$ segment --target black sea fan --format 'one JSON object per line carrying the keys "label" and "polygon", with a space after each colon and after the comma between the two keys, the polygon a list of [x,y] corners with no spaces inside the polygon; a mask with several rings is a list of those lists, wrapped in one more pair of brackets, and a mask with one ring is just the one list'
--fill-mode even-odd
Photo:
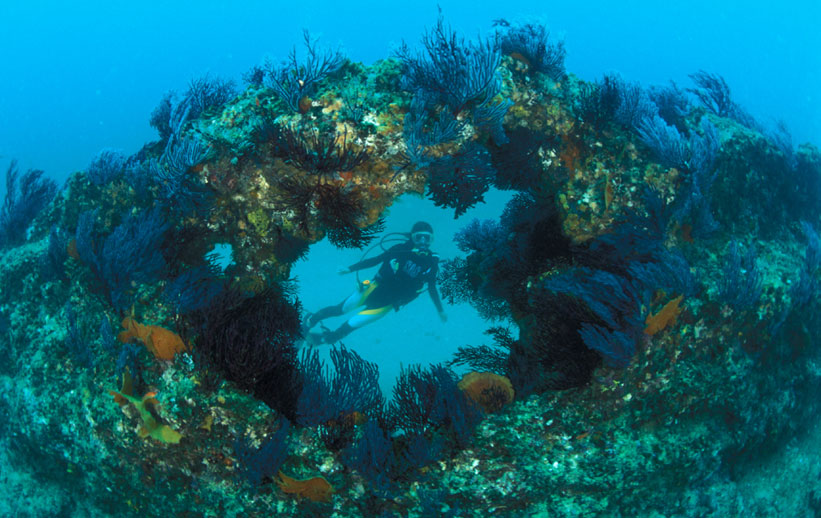
{"label": "black sea fan", "polygon": [[339,248],[361,248],[367,245],[373,238],[384,230],[384,221],[380,219],[372,225],[361,227],[361,223],[365,218],[365,203],[358,190],[354,190],[332,185],[320,185],[317,194],[317,207],[319,211],[319,222],[327,231],[327,236],[330,242]]}
{"label": "black sea fan", "polygon": [[619,105],[620,100],[619,93],[619,78],[612,73],[604,76],[601,80],[594,83],[584,83],[580,89],[577,110],[577,117],[587,124],[599,128],[612,119]]}
{"label": "black sea fan", "polygon": [[96,287],[102,294],[103,298],[117,310],[123,311],[134,302],[134,288],[136,284],[154,282],[161,279],[168,273],[167,265],[161,247],[169,225],[157,208],[135,214],[126,213],[121,223],[104,239],[94,231],[97,215],[97,209],[80,214],[75,235],[77,251],[84,263],[88,266],[96,281]]}
{"label": "black sea fan", "polygon": [[310,174],[326,177],[330,177],[340,172],[350,171],[367,160],[369,155],[366,149],[356,149],[352,137],[348,133],[347,129],[340,133],[334,129],[320,129],[314,126],[308,127],[298,124],[276,126],[275,133],[278,153],[282,155],[286,161]]}
{"label": "black sea fan", "polygon": [[314,93],[317,84],[341,68],[345,61],[345,57],[339,50],[319,49],[316,40],[311,39],[309,32],[305,30],[303,34],[307,55],[305,60],[301,62],[297,59],[296,48],[293,48],[287,60],[279,66],[267,62],[264,67],[267,73],[267,83],[287,106],[295,112],[300,112],[300,100]]}
{"label": "black sea fan", "polygon": [[274,247],[274,254],[279,262],[285,264],[291,264],[303,258],[307,255],[309,248],[309,242],[282,230],[278,229],[279,236]]}
{"label": "black sea fan", "polygon": [[312,202],[317,184],[304,177],[295,176],[280,179],[277,185],[281,192],[280,205],[286,210],[290,211],[294,214],[289,218],[300,232],[306,236],[310,236],[310,218]]}
{"label": "black sea fan", "polygon": [[6,173],[6,191],[4,200],[0,208],[0,249],[18,245],[26,240],[26,231],[34,218],[55,197],[57,190],[56,182],[45,176],[43,171],[37,170],[29,170],[20,177],[16,160],[12,160]]}
{"label": "black sea fan", "polygon": [[418,365],[412,365],[402,370],[395,386],[393,398],[390,404],[390,412],[393,420],[406,434],[427,434],[437,427],[447,432],[458,445],[463,446],[469,443],[473,430],[481,419],[481,412],[465,395],[457,386],[455,374],[445,366],[438,364],[424,369]]}
{"label": "black sea fan", "polygon": [[366,202],[360,190],[354,187],[322,182],[308,178],[286,178],[278,184],[283,194],[282,205],[294,213],[293,220],[300,231],[306,235],[311,235],[312,209],[316,211],[316,222],[325,232],[330,242],[339,248],[362,248],[384,229],[384,222],[380,220],[367,226]]}
{"label": "black sea fan", "polygon": [[280,287],[270,287],[250,298],[234,290],[226,290],[214,298],[208,307],[187,315],[186,338],[193,339],[193,349],[195,357],[202,367],[214,369],[226,379],[233,382],[291,420],[296,419],[296,400],[302,388],[297,368],[297,352],[294,343],[300,336],[299,302],[289,299]]}
{"label": "black sea fan", "polygon": [[542,159],[540,155],[541,148],[555,147],[558,143],[549,141],[542,132],[538,132],[522,127],[518,127],[508,132],[509,141],[505,144],[496,146],[488,146],[492,156],[492,163],[497,172],[494,181],[495,186],[501,189],[524,190],[538,186],[542,173]]}
{"label": "black sea fan", "polygon": [[455,209],[455,217],[462,215],[466,210],[483,200],[483,196],[495,176],[495,171],[490,162],[490,153],[480,145],[470,145],[464,150],[456,154],[441,157],[434,160],[428,165],[428,192],[435,205],[442,207],[450,207]]}
{"label": "black sea fan", "polygon": [[422,40],[424,50],[416,53],[405,43],[397,50],[396,55],[403,67],[402,88],[423,96],[429,101],[425,104],[442,104],[447,106],[453,114],[459,113],[470,103],[495,96],[499,89],[499,83],[496,71],[501,59],[499,40],[498,35],[491,38],[468,42],[445,24],[441,11],[436,26],[424,34]]}
{"label": "black sea fan", "polygon": [[501,51],[527,64],[531,70],[543,73],[554,79],[561,78],[564,74],[564,62],[566,51],[563,41],[554,42],[548,41],[549,32],[545,26],[540,24],[529,23],[514,25],[508,28],[501,38]]}

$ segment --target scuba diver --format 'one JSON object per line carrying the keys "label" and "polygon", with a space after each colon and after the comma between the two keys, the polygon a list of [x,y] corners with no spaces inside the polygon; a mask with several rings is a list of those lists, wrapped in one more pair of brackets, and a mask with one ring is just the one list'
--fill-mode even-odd
{"label": "scuba diver", "polygon": [[[377,256],[362,260],[346,268],[341,268],[338,273],[343,275],[382,263],[373,280],[358,282],[358,290],[338,304],[321,309],[315,313],[307,315],[303,329],[306,345],[312,346],[334,343],[356,329],[380,319],[392,309],[396,310],[415,299],[425,289],[425,285],[442,321],[447,320],[436,286],[439,257],[429,249],[433,238],[433,230],[430,224],[420,221],[413,225],[410,234],[401,234],[401,242],[392,246]],[[324,328],[322,333],[308,332],[325,318],[343,315],[356,309],[360,310],[334,331]],[[382,246],[385,241],[385,236],[377,246]],[[371,248],[363,256],[367,255]]]}

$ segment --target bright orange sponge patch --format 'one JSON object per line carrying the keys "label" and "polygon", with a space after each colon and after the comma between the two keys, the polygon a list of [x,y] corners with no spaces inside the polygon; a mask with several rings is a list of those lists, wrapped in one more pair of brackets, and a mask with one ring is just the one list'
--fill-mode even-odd
{"label": "bright orange sponge patch", "polygon": [[315,477],[308,479],[301,480],[295,479],[284,474],[280,471],[277,476],[276,483],[283,492],[290,494],[296,494],[300,496],[316,502],[330,502],[334,489],[327,480],[321,477]]}
{"label": "bright orange sponge patch", "polygon": [[679,305],[683,299],[683,295],[669,301],[663,308],[653,315],[648,315],[645,322],[646,326],[644,333],[648,335],[653,335],[670,325],[675,324],[677,317],[681,311]]}
{"label": "bright orange sponge patch", "polygon": [[143,342],[150,352],[157,358],[163,360],[173,360],[174,356],[178,353],[184,352],[187,348],[181,338],[175,333],[169,330],[159,326],[139,324],[134,318],[129,316],[124,318],[121,324],[125,331],[119,333],[118,338],[120,342],[125,343],[135,338]]}
{"label": "bright orange sponge patch", "polygon": [[494,413],[513,401],[514,397],[514,390],[510,381],[507,377],[489,372],[474,372],[467,373],[459,382],[458,386],[465,394],[487,413]]}

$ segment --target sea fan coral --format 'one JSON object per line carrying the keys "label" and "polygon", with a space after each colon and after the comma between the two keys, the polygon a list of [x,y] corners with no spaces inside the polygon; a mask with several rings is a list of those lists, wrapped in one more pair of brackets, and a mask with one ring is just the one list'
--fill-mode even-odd
{"label": "sea fan coral", "polygon": [[444,22],[441,12],[434,28],[424,34],[422,40],[424,52],[414,52],[404,42],[397,52],[397,56],[404,66],[402,85],[405,90],[423,95],[427,104],[445,104],[454,115],[465,109],[470,102],[491,98],[498,93],[499,88],[496,70],[499,65],[501,57],[498,35],[487,39],[481,39],[477,42],[467,42],[448,26]]}
{"label": "sea fan coral", "polygon": [[214,298],[208,307],[188,314],[185,319],[184,337],[192,346],[194,355],[198,362],[214,369],[228,379],[292,420],[296,419],[296,402],[301,389],[295,342],[300,336],[299,301],[290,300],[280,288],[272,286],[251,297],[234,290],[226,290]]}
{"label": "sea fan coral", "polygon": [[56,182],[44,176],[44,172],[40,170],[29,170],[21,176],[17,168],[17,162],[12,160],[6,172],[5,180],[6,184],[6,194],[0,212],[0,249],[20,244],[26,239],[26,232],[35,216],[53,199],[57,191]]}
{"label": "sea fan coral", "polygon": [[292,49],[287,61],[277,67],[270,62],[265,65],[267,73],[267,83],[287,106],[295,112],[300,112],[300,101],[314,93],[317,84],[342,66],[345,59],[340,51],[320,51],[312,37],[306,29],[303,33],[304,44],[307,52],[306,60],[301,64],[297,58],[296,47]]}
{"label": "sea fan coral", "polygon": [[495,171],[490,161],[490,154],[483,147],[476,145],[471,145],[459,153],[442,157],[432,161],[428,167],[428,192],[431,198],[437,206],[450,207],[455,208],[455,217],[460,216],[469,208],[482,200],[495,176]]}
{"label": "sea fan coral", "polygon": [[425,370],[416,365],[402,370],[398,381],[394,388],[394,397],[390,404],[392,417],[399,427],[408,433],[424,433],[435,428],[441,428],[448,431],[457,444],[464,445],[468,443],[474,428],[481,418],[481,413],[472,402],[459,389],[453,372],[441,365],[434,365]]}
{"label": "sea fan coral", "polygon": [[234,442],[234,451],[241,468],[241,473],[252,486],[260,486],[265,479],[272,479],[279,473],[279,469],[287,456],[289,445],[287,439],[290,426],[288,421],[280,418],[277,430],[262,442],[259,447],[253,447],[247,437],[238,437]]}
{"label": "sea fan coral", "polygon": [[532,71],[542,73],[554,79],[559,79],[565,74],[564,63],[566,52],[563,41],[553,42],[549,41],[549,32],[543,24],[528,23],[524,24],[516,24],[508,26],[501,37],[501,52],[525,63]]}
{"label": "sea fan coral", "polygon": [[132,291],[135,283],[156,281],[165,274],[167,266],[162,254],[161,244],[168,226],[157,209],[133,215],[128,213],[121,224],[103,239],[94,232],[94,226],[96,219],[96,211],[89,211],[81,214],[76,231],[76,248],[82,261],[90,268],[106,301],[110,303],[115,309],[124,310],[132,304]]}

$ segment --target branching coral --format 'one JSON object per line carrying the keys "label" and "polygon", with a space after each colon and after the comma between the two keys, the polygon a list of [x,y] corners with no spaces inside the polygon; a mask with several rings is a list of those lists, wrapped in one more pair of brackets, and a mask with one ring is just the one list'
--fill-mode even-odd
{"label": "branching coral", "polygon": [[125,170],[126,159],[119,151],[106,149],[100,151],[88,166],[86,173],[90,181],[94,184],[100,186],[105,185],[123,174]]}
{"label": "branching coral", "polygon": [[394,390],[394,397],[390,404],[392,419],[403,430],[409,433],[421,434],[436,428],[441,428],[447,431],[457,444],[464,445],[469,442],[473,429],[481,418],[481,413],[469,399],[459,389],[453,372],[441,365],[434,365],[426,369],[414,365],[402,370]]}
{"label": "branching coral", "polygon": [[80,217],[76,232],[76,248],[82,261],[90,268],[106,301],[110,303],[115,309],[124,310],[133,302],[132,291],[135,283],[156,281],[165,275],[167,265],[162,254],[161,245],[168,225],[157,210],[152,210],[133,215],[128,213],[121,224],[103,239],[94,230],[96,219],[96,211],[85,212]]}
{"label": "branching coral", "polygon": [[201,309],[208,306],[214,298],[220,294],[226,287],[226,281],[220,277],[219,268],[209,262],[186,270],[166,283],[163,292],[163,297],[174,309],[175,314],[180,315]]}
{"label": "branching coral", "polygon": [[500,374],[508,372],[508,360],[513,340],[510,330],[502,327],[494,327],[485,331],[485,334],[491,335],[494,339],[494,346],[483,345],[479,346],[465,346],[459,347],[452,360],[447,363],[451,366],[464,365],[478,371],[488,371]]}
{"label": "branching coral", "polygon": [[581,88],[576,114],[579,119],[594,128],[600,128],[612,119],[620,103],[618,76],[609,73],[596,83],[585,83]]}
{"label": "branching coral", "polygon": [[296,418],[296,401],[302,387],[297,368],[297,355],[294,343],[300,336],[299,301],[290,300],[280,288],[273,286],[253,296],[249,297],[235,290],[226,290],[214,298],[208,307],[185,315],[184,339],[192,345],[194,356],[198,362],[214,369],[225,377],[292,420]]}
{"label": "branching coral", "polygon": [[57,191],[56,182],[44,176],[44,172],[40,170],[29,170],[21,176],[17,168],[17,162],[12,160],[6,172],[5,178],[6,188],[5,197],[0,212],[0,249],[18,245],[25,240],[27,230],[35,216],[53,199]]}
{"label": "branching coral", "polygon": [[190,106],[190,110],[186,117],[190,120],[197,119],[208,110],[213,110],[222,106],[237,95],[237,91],[236,86],[232,80],[227,80],[218,77],[214,78],[206,75],[192,79],[189,83],[188,88],[184,95],[184,102]]}
{"label": "branching coral", "polygon": [[202,183],[196,175],[192,174],[191,169],[205,160],[208,156],[208,152],[203,143],[198,138],[177,136],[177,138],[170,138],[167,146],[160,160],[153,159],[143,166],[157,187],[160,198],[169,212],[186,215],[194,214],[200,217],[206,217],[214,201],[214,194],[212,190]]}
{"label": "branching coral", "polygon": [[333,373],[328,372],[320,360],[315,349],[304,352],[301,359],[301,370],[303,378],[303,387],[298,402],[297,410],[298,422],[305,426],[319,426],[321,436],[327,447],[337,451],[349,443],[352,438],[357,414],[376,417],[381,413],[384,405],[384,399],[378,384],[378,369],[376,364],[364,360],[356,353],[342,346],[331,350],[331,358],[333,365]]}
{"label": "branching coral", "polygon": [[376,490],[385,491],[392,486],[397,464],[391,441],[384,431],[376,421],[371,420],[365,424],[362,436],[357,442],[345,451],[343,458],[347,466],[357,470]]}
{"label": "branching coral", "polygon": [[68,323],[65,343],[74,361],[87,369],[92,369],[96,361],[94,354],[91,348],[90,340],[85,335],[82,328],[78,322],[74,308],[69,303],[64,307],[64,312]]}
{"label": "branching coral", "polygon": [[370,225],[365,226],[365,201],[359,189],[327,184],[317,184],[315,202],[318,212],[318,223],[326,230],[329,241],[336,246],[342,248],[362,248],[384,230],[384,220],[381,219]]}
{"label": "branching coral", "polygon": [[208,111],[213,110],[223,105],[236,95],[237,91],[233,81],[219,78],[213,78],[205,75],[191,80],[188,87],[181,100],[178,100],[177,94],[172,91],[166,92],[158,105],[152,112],[149,123],[157,130],[162,141],[166,142],[175,134],[179,134],[187,122],[198,118]]}
{"label": "branching coral", "polygon": [[738,243],[732,239],[718,283],[719,294],[722,300],[738,311],[746,309],[754,309],[763,292],[763,280],[761,271],[757,265],[755,249],[753,245],[748,245],[746,254],[741,254]]}
{"label": "branching coral", "polygon": [[501,52],[525,63],[532,71],[542,73],[554,79],[560,79],[565,74],[564,63],[566,52],[563,41],[553,42],[549,41],[549,32],[543,24],[527,23],[507,26],[501,38]]}
{"label": "branching coral", "polygon": [[497,172],[494,178],[494,184],[497,188],[506,190],[511,189],[522,191],[537,187],[542,177],[543,171],[542,160],[540,153],[546,148],[557,147],[557,143],[551,143],[550,138],[539,132],[522,127],[517,127],[507,132],[508,143],[489,147],[492,158],[492,163]]}
{"label": "branching coral", "polygon": [[397,52],[397,56],[403,64],[404,70],[402,85],[405,90],[421,95],[426,99],[425,105],[445,104],[454,115],[466,108],[469,103],[493,97],[499,90],[498,79],[496,70],[499,65],[501,56],[498,35],[476,42],[467,42],[448,26],[444,22],[441,12],[434,28],[424,34],[422,40],[424,52],[414,52],[404,42]]}
{"label": "branching coral", "polygon": [[482,200],[494,178],[495,172],[490,161],[490,154],[483,148],[477,145],[471,145],[459,153],[435,159],[428,166],[428,192],[431,198],[437,206],[450,207],[455,208],[455,217],[460,216],[469,208]]}
{"label": "branching coral", "polygon": [[713,113],[721,117],[728,117],[751,129],[759,129],[759,125],[751,115],[733,100],[729,86],[721,75],[700,70],[689,76],[697,86],[687,91],[695,95],[701,105]]}
{"label": "branching coral", "polygon": [[410,108],[403,121],[403,137],[406,149],[405,154],[407,162],[417,168],[426,167],[433,159],[428,152],[428,148],[454,140],[464,128],[465,123],[458,121],[456,117],[447,110],[440,110],[435,119],[429,115],[423,98],[415,96],[411,103]]}
{"label": "branching coral", "polygon": [[[371,241],[384,228],[382,219],[368,225],[365,211],[366,201],[361,191],[355,186],[344,186],[337,183],[324,183],[317,179],[303,178],[283,178],[278,185],[282,193],[282,205],[293,212],[293,224],[304,237],[312,236],[315,230],[324,230],[330,241],[336,246],[343,248],[361,248]],[[286,257],[293,253],[300,253],[299,237],[290,238],[286,236],[282,247]],[[297,246],[294,251],[290,251],[290,242]],[[314,228],[315,223],[320,229]]]}
{"label": "branching coral", "polygon": [[297,124],[277,125],[273,129],[278,151],[288,162],[310,174],[326,177],[331,177],[340,172],[348,172],[365,162],[368,158],[368,151],[364,148],[356,149],[349,135],[347,127],[340,133],[335,129],[320,129],[314,126],[309,127]]}
{"label": "branching coral", "polygon": [[287,60],[283,64],[276,66],[269,62],[265,66],[267,74],[267,83],[290,109],[295,112],[305,111],[303,102],[304,98],[313,94],[318,83],[339,69],[346,60],[340,51],[320,51],[316,45],[316,41],[312,41],[309,33],[306,29],[303,33],[304,43],[307,53],[306,60],[301,63],[297,58],[296,48],[293,48]]}

